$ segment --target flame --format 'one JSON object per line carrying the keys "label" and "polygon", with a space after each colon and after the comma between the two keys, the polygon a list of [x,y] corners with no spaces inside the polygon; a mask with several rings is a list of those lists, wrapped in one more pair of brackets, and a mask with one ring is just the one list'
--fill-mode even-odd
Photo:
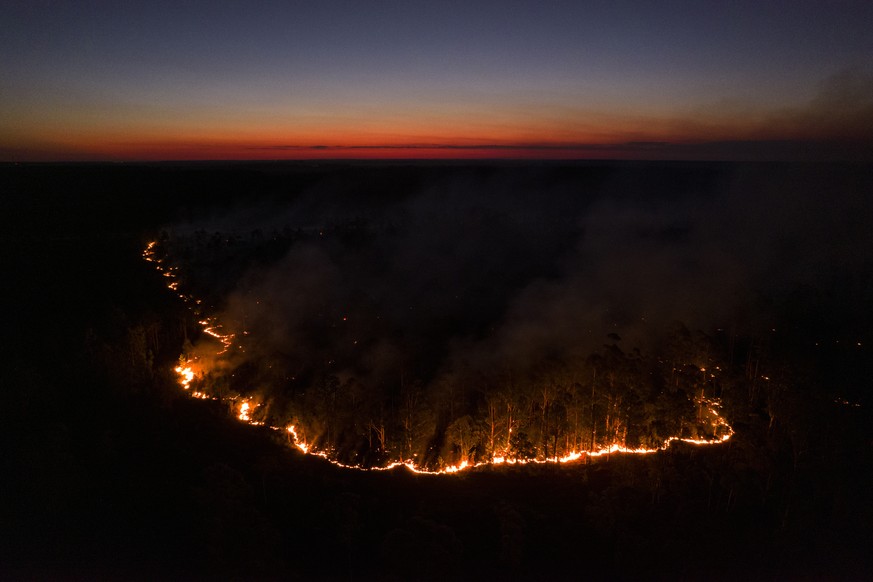
{"label": "flame", "polygon": [[[725,426],[729,432],[711,440],[673,437],[666,439],[661,446],[654,448],[631,448],[618,444],[613,444],[599,449],[574,451],[563,456],[543,459],[513,459],[500,455],[493,456],[490,460],[474,463],[465,460],[457,464],[448,466],[435,470],[424,469],[411,460],[395,461],[383,467],[367,467],[346,464],[331,458],[326,452],[316,451],[299,437],[295,424],[285,428],[293,445],[304,454],[318,456],[338,467],[362,471],[388,471],[402,466],[415,474],[438,475],[449,475],[472,469],[507,464],[511,465],[540,464],[561,464],[570,463],[585,458],[595,458],[612,454],[629,454],[642,455],[653,454],[668,449],[675,441],[699,446],[714,445],[728,441],[734,434],[733,429],[725,422],[721,426]],[[269,427],[275,430],[282,430],[277,427]]]}
{"label": "flame", "polygon": [[179,365],[174,370],[180,375],[180,383],[185,390],[190,390],[190,385],[193,380],[195,376],[193,369],[189,366],[186,365],[184,366]]}
{"label": "flame", "polygon": [[162,276],[170,280],[166,286],[171,290],[186,303],[192,301],[191,297],[179,291],[181,285],[175,272],[178,271],[178,267],[169,266],[165,265],[163,260],[157,256],[157,241],[150,241],[146,246],[142,254],[144,260],[155,264],[157,270]]}
{"label": "flame", "polygon": [[235,334],[223,334],[218,331],[222,326],[216,322],[214,318],[207,318],[198,322],[202,327],[204,333],[220,341],[224,347],[224,348],[215,355],[222,355],[228,351],[232,347]]}
{"label": "flame", "polygon": [[[447,475],[478,468],[501,465],[548,464],[562,464],[614,454],[625,454],[644,455],[656,453],[667,449],[674,443],[680,442],[698,446],[717,445],[728,441],[734,434],[734,430],[718,411],[719,401],[700,396],[698,402],[711,416],[712,425],[719,436],[709,439],[684,438],[675,436],[667,438],[660,446],[652,448],[632,448],[616,443],[592,450],[579,450],[568,452],[562,456],[539,459],[520,459],[508,457],[505,452],[496,453],[489,459],[474,463],[467,460],[435,470],[426,469],[410,459],[394,461],[382,467],[368,467],[346,464],[332,458],[328,452],[317,450],[298,433],[296,424],[284,427],[268,426],[272,430],[285,432],[291,444],[305,455],[317,456],[334,465],[346,469],[365,471],[388,471],[402,467],[416,474],[435,475]],[[178,292],[180,286],[176,273],[177,267],[166,267],[156,254],[156,240],[148,243],[143,253],[144,260],[155,263],[158,271],[169,280],[167,286],[186,302],[193,302],[196,306],[202,302]],[[220,341],[224,348],[215,355],[223,355],[233,346],[234,334],[225,334],[220,331],[222,327],[215,318],[206,318],[198,322],[204,333]],[[179,377],[179,383],[193,398],[218,400],[220,399],[199,391],[189,391],[196,375],[192,366],[194,362],[190,360],[174,368]],[[265,426],[264,422],[254,420],[251,415],[259,405],[244,397],[238,407],[236,416],[238,420],[254,426]],[[231,401],[241,399],[238,395],[224,398]],[[837,399],[838,403],[861,406]],[[706,369],[701,367],[700,371],[705,374]]]}
{"label": "flame", "polygon": [[294,445],[305,454],[309,452],[310,447],[300,439],[296,431],[296,427],[294,425],[290,425],[286,429],[290,436]]}

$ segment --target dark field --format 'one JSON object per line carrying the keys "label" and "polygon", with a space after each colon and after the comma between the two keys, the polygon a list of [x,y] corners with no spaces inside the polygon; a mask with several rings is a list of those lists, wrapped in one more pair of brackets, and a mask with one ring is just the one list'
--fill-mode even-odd
{"label": "dark field", "polygon": [[[871,398],[873,301],[872,168],[861,165],[695,164],[263,164],[29,165],[0,167],[4,288],[0,476],[0,577],[16,579],[274,578],[279,579],[870,579],[873,538]],[[212,255],[225,261],[215,273],[207,260],[190,284],[214,311],[230,317],[244,304],[227,302],[245,281],[252,291],[251,263],[266,274],[290,252],[259,241],[288,226],[309,234],[329,223],[339,243],[326,251],[336,265],[360,265],[346,249],[372,248],[351,237],[361,223],[378,224],[376,241],[395,236],[383,278],[371,277],[369,263],[341,280],[366,291],[367,300],[339,298],[381,308],[387,321],[376,340],[409,347],[409,372],[426,392],[461,359],[480,372],[510,362],[527,372],[543,361],[566,363],[578,355],[615,349],[657,361],[662,332],[680,321],[693,337],[705,337],[727,371],[717,388],[735,435],[724,445],[702,449],[683,444],[647,457],[612,456],[567,466],[516,466],[445,476],[347,471],[299,453],[271,431],[240,424],[223,404],[187,399],[172,372],[182,351],[202,338],[196,318],[141,256],[145,244],[164,233],[221,234]],[[311,379],[325,375],[313,363],[336,351],[333,335],[301,334],[309,320],[265,343],[252,361],[282,360],[278,345],[305,339],[296,353]],[[475,262],[440,261],[444,242],[408,225],[432,224],[434,234],[463,222],[458,217],[477,217],[452,238]],[[336,356],[372,386],[384,386],[392,365],[361,368],[351,352]],[[412,294],[423,317],[403,320],[390,309]],[[470,300],[456,308],[438,291],[459,284]],[[226,244],[228,232],[241,236],[246,250],[235,253]],[[258,372],[260,395],[269,393],[268,376]],[[273,396],[284,399],[305,387],[285,387]],[[531,439],[549,441],[532,426]],[[398,263],[409,277],[391,274]]]}

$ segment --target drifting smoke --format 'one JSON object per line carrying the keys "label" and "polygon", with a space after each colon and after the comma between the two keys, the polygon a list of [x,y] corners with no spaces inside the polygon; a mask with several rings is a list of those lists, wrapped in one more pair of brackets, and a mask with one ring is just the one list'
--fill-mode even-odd
{"label": "drifting smoke", "polygon": [[862,275],[871,257],[871,202],[864,199],[855,173],[849,170],[842,175],[791,168],[774,169],[757,167],[733,173],[731,179],[689,188],[683,192],[666,192],[634,182],[607,189],[580,217],[581,233],[573,248],[561,258],[561,276],[533,281],[514,296],[496,333],[488,343],[486,351],[514,361],[575,348],[585,351],[602,343],[605,333],[615,333],[631,343],[652,349],[674,321],[708,331],[722,327],[753,335],[775,323],[777,305],[799,287],[827,290],[841,274]]}
{"label": "drifting smoke", "polygon": [[[200,288],[232,288],[216,314],[239,347],[223,358],[222,369],[231,372],[239,392],[256,392],[280,416],[282,403],[320,389],[318,407],[341,392],[352,408],[378,394],[396,404],[404,386],[416,382],[425,392],[442,390],[456,378],[501,371],[525,377],[546,366],[582,360],[609,342],[657,356],[677,322],[710,334],[718,328],[753,336],[771,328],[784,315],[782,307],[800,288],[831,299],[813,306],[843,318],[870,295],[871,235],[870,177],[861,166],[681,166],[622,165],[607,167],[381,169],[385,178],[375,185],[331,176],[299,193],[175,228],[169,251],[178,255],[199,236],[204,247],[183,269]],[[833,295],[836,283],[862,291],[847,302]]]}
{"label": "drifting smoke", "polygon": [[[321,187],[270,213],[273,224],[259,229],[281,228],[299,237],[279,260],[244,271],[217,317],[236,333],[250,332],[245,356],[260,361],[281,359],[283,367],[296,360],[301,368],[311,368],[313,362],[329,363],[334,372],[380,382],[404,368],[411,377],[431,377],[448,356],[454,343],[486,338],[493,333],[516,296],[534,281],[562,276],[564,257],[572,251],[581,231],[580,217],[591,200],[588,194],[571,190],[572,183],[541,187],[542,172],[518,172],[494,176],[446,176],[438,184],[390,198],[383,192],[355,199],[353,185],[334,186],[332,194]],[[224,233],[241,231],[228,228],[234,218],[218,217],[208,226],[225,225]],[[188,233],[198,231],[200,225],[179,229]]]}

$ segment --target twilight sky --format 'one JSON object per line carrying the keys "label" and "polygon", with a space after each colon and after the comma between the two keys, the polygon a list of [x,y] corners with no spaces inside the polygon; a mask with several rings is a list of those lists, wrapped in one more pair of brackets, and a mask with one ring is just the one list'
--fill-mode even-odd
{"label": "twilight sky", "polygon": [[873,2],[847,0],[635,2],[532,1],[256,2],[221,0],[185,2],[3,0],[0,11],[0,162],[34,160],[104,160],[490,157],[708,159],[873,159]]}

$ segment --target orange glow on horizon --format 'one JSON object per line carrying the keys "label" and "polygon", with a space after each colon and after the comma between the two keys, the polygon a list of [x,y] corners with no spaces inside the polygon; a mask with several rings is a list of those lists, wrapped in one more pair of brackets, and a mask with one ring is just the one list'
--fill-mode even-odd
{"label": "orange glow on horizon", "polygon": [[66,132],[59,134],[58,125],[45,125],[8,143],[0,142],[0,152],[12,152],[19,161],[35,160],[180,161],[207,160],[447,159],[614,159],[655,158],[664,155],[664,145],[685,147],[714,142],[740,140],[791,139],[790,133],[762,132],[759,118],[729,115],[704,120],[689,115],[567,110],[558,112],[514,109],[501,111],[453,112],[415,117],[408,112],[393,117],[384,112],[369,116],[329,117],[274,123],[259,117],[240,116],[232,121],[173,119],[162,125],[127,124],[83,127],[74,119],[67,120]]}
{"label": "orange glow on horizon", "polygon": [[567,160],[578,159],[628,159],[647,158],[656,151],[649,144],[569,143],[496,143],[492,141],[475,144],[375,144],[328,146],[265,145],[156,143],[147,145],[133,144],[108,145],[96,144],[92,147],[76,148],[59,147],[48,152],[38,152],[26,150],[8,150],[16,152],[15,161],[98,161],[137,162],[186,161],[330,160],[410,160],[543,159]]}

